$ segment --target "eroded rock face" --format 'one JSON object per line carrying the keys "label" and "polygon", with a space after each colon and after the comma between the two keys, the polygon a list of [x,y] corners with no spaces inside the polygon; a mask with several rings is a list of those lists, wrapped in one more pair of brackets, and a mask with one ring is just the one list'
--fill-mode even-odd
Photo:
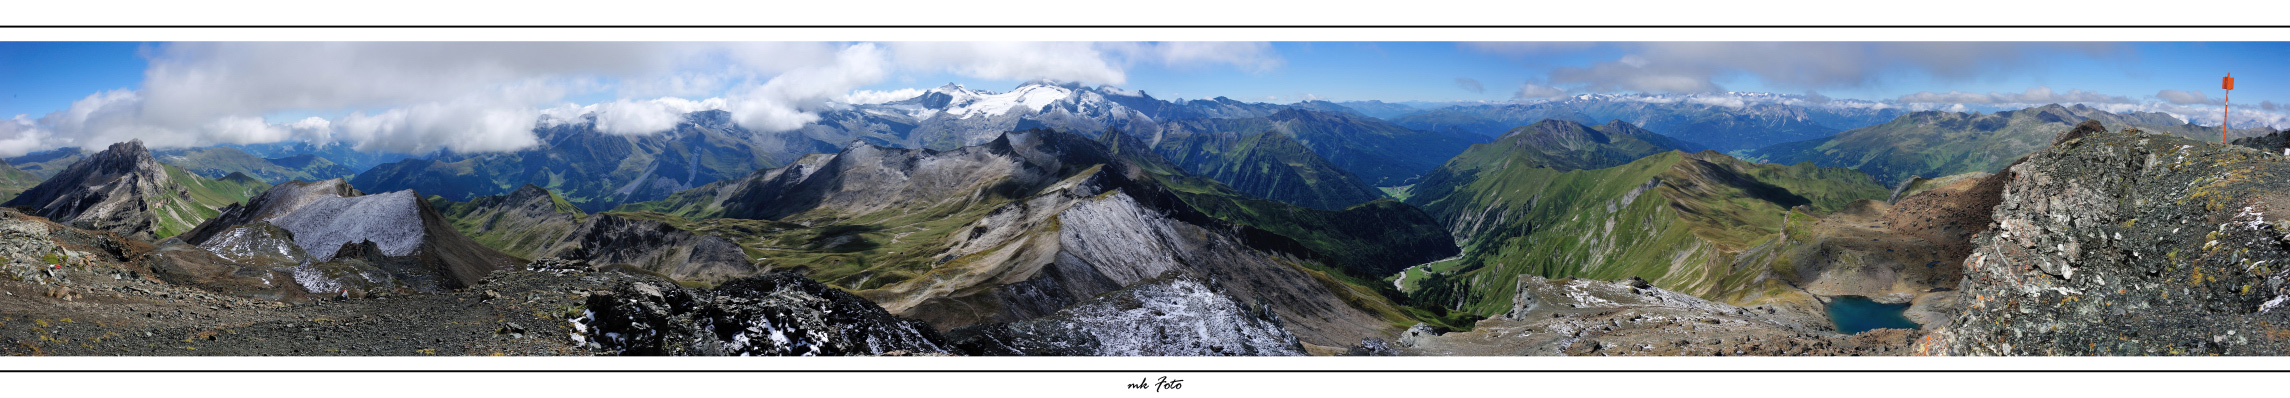
{"label": "eroded rock face", "polygon": [[1263,305],[1247,305],[1224,294],[1214,283],[1195,276],[1173,272],[1066,308],[1050,316],[1012,323],[980,325],[950,331],[955,346],[966,355],[1093,356],[1297,356],[1304,352],[1296,336],[1284,328],[1277,313]]}
{"label": "eroded rock face", "polygon": [[167,195],[185,196],[139,140],[112,144],[108,149],[73,164],[55,176],[8,201],[6,206],[24,206],[32,208],[32,213],[68,225],[89,229],[110,231],[138,239],[151,240],[159,217],[153,204],[166,200]]}
{"label": "eroded rock face", "polygon": [[556,246],[541,251],[543,255],[604,265],[623,264],[662,274],[678,280],[716,282],[755,274],[758,270],[738,245],[721,237],[694,234],[660,222],[627,218],[608,214],[591,215],[579,228],[570,231]]}
{"label": "eroded rock face", "polygon": [[1961,300],[1965,308],[1950,327],[1921,342],[1918,350],[1932,355],[2280,355],[2289,350],[2278,338],[2290,317],[2269,303],[2290,302],[2290,288],[2283,280],[2290,256],[2290,227],[2273,219],[2290,210],[2290,166],[2280,157],[2240,147],[2219,145],[2136,131],[2109,132],[2080,128],[2007,170],[2011,176],[1992,215],[1997,225],[1975,237],[1976,248],[1965,261]]}
{"label": "eroded rock face", "polygon": [[627,355],[711,356],[813,356],[922,354],[947,352],[945,340],[925,323],[892,315],[871,302],[787,271],[740,279],[709,290],[689,289],[661,282],[636,282],[620,285],[610,293],[589,296],[583,316],[573,319],[575,341],[612,353]]}
{"label": "eroded rock face", "polygon": [[1305,252],[1292,241],[1257,230],[1223,224],[1185,207],[1166,191],[1101,170],[1060,181],[1028,200],[1007,205],[962,229],[971,232],[957,236],[941,268],[947,277],[923,279],[868,292],[871,297],[882,297],[886,308],[949,328],[983,323],[1010,322],[1048,315],[1064,307],[1176,270],[1221,280],[1234,296],[1263,298],[1287,321],[1286,327],[1311,344],[1339,346],[1387,333],[1385,322],[1347,303],[1341,292],[1301,268],[1296,254]]}

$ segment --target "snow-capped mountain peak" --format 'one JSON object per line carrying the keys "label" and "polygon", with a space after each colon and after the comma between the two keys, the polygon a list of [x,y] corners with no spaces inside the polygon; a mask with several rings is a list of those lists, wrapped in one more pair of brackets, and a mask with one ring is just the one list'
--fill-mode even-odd
{"label": "snow-capped mountain peak", "polygon": [[1004,114],[1015,108],[1023,107],[1029,112],[1040,112],[1047,106],[1075,95],[1075,90],[1061,85],[1041,84],[1028,84],[1004,93],[966,90],[957,85],[951,93],[934,90],[950,97],[941,111],[962,119],[978,116],[994,117]]}

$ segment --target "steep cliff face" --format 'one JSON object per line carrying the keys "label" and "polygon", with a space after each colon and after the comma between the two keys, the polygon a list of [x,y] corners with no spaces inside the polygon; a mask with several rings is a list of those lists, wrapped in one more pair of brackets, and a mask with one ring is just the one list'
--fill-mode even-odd
{"label": "steep cliff face", "polygon": [[891,315],[866,300],[792,273],[779,272],[743,278],[709,290],[684,288],[656,282],[632,282],[616,286],[610,293],[590,295],[581,316],[571,320],[576,342],[610,353],[625,355],[716,356],[814,356],[922,354],[947,352],[945,339],[921,322]]}
{"label": "steep cliff face", "polygon": [[11,199],[4,205],[30,207],[36,215],[81,228],[111,231],[137,239],[151,240],[174,236],[217,214],[217,208],[244,199],[268,188],[266,184],[244,177],[209,180],[157,162],[139,140],[112,144],[107,150],[79,160],[61,172]]}
{"label": "steep cliff face", "polygon": [[2088,124],[2055,138],[2049,147],[2004,170],[2008,178],[1993,213],[1995,225],[1972,240],[1977,245],[1963,264],[1962,310],[1949,327],[1920,342],[1919,351],[1929,354],[1981,355],[2283,355],[2290,316],[2278,304],[2290,301],[2290,283],[2285,282],[2286,261],[2290,261],[2290,225],[2271,218],[2290,210],[2290,166],[2280,155],[2138,131],[2109,132]]}
{"label": "steep cliff face", "polygon": [[1019,322],[973,326],[949,332],[955,348],[966,355],[1089,356],[1297,356],[1304,352],[1296,337],[1281,326],[1278,314],[1261,304],[1252,306],[1221,293],[1214,281],[1174,272],[1068,307],[1052,315]]}

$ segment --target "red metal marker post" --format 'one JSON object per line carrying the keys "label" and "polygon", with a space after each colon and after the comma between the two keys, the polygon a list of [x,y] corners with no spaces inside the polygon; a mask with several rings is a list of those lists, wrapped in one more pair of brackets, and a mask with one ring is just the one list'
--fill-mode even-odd
{"label": "red metal marker post", "polygon": [[2222,89],[2226,92],[2223,96],[2222,101],[2222,121],[2221,144],[2227,143],[2227,136],[2230,126],[2229,122],[2231,114],[2229,106],[2231,91],[2234,87],[2234,79],[2229,73],[2222,81]]}

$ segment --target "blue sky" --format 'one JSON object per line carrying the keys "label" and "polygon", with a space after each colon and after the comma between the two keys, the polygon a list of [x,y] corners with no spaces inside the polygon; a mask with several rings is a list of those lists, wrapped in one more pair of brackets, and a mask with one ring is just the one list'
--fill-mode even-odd
{"label": "blue sky", "polygon": [[0,42],[0,154],[139,137],[162,146],[297,140],[345,142],[392,150],[512,148],[532,143],[520,124],[548,112],[577,112],[610,103],[664,110],[722,107],[741,115],[742,124],[769,131],[799,124],[812,105],[858,92],[926,89],[950,82],[997,92],[1036,78],[1116,85],[1166,99],[1228,97],[1245,101],[1287,103],[1306,99],[1410,101],[1515,101],[1584,93],[1681,93],[1733,91],[1809,94],[1893,103],[2014,105],[2024,103],[2081,102],[2192,115],[2215,111],[2219,77],[2232,71],[2240,82],[2233,99],[2258,122],[2286,124],[2277,103],[2290,102],[2290,83],[2279,60],[2290,59],[2290,42],[2011,43],[2007,42],[1569,42],[865,43],[233,43]]}

